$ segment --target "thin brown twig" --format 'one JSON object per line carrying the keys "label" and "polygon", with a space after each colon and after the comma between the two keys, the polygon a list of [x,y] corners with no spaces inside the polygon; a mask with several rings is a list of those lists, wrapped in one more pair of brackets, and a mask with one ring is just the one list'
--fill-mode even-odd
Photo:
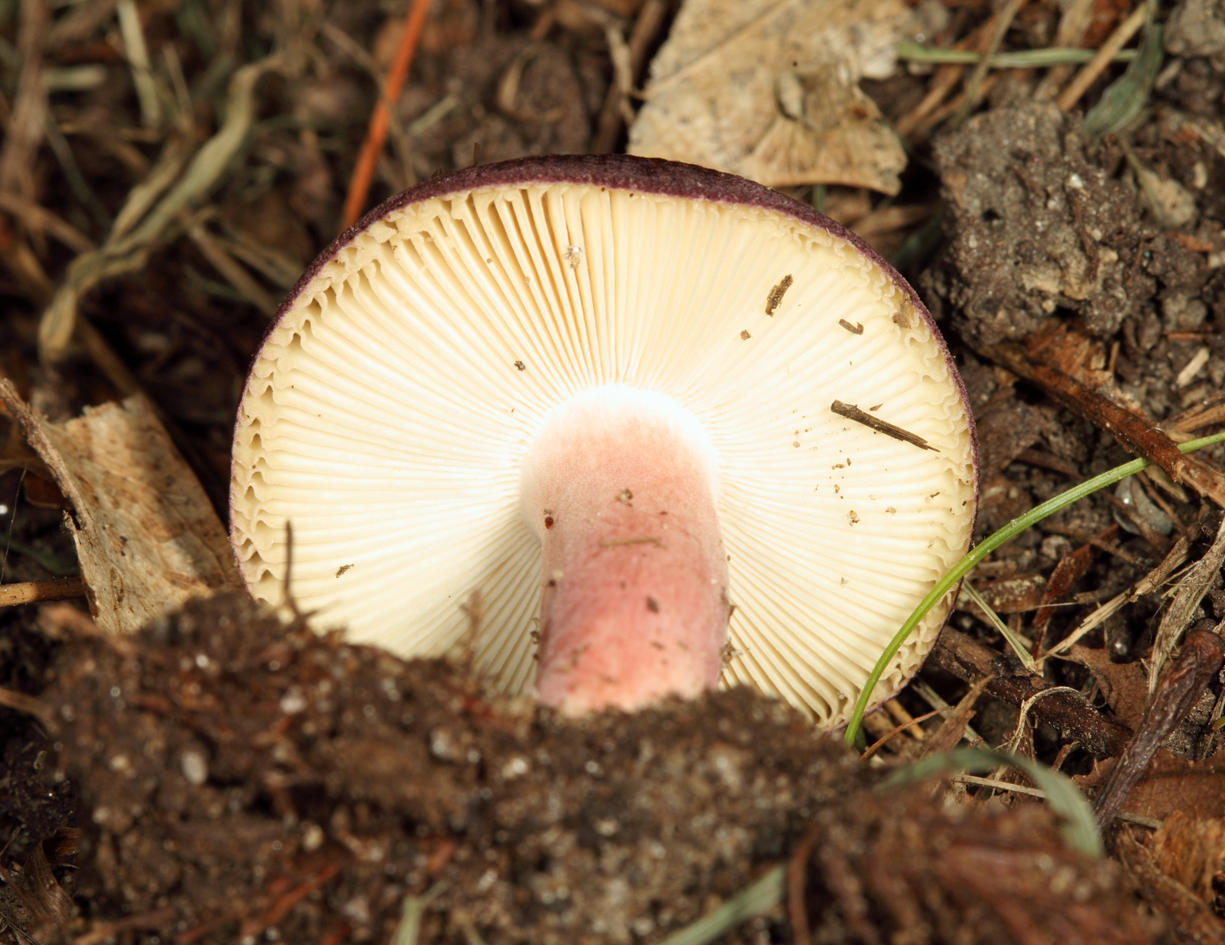
{"label": "thin brown twig", "polygon": [[1004,6],[992,16],[988,37],[980,50],[980,58],[966,84],[966,88],[958,118],[959,122],[965,118],[985,90],[984,84],[991,57],[999,48],[1007,31],[1013,20],[1025,4],[1027,0],[1007,0]]}
{"label": "thin brown twig", "polygon": [[883,420],[852,404],[847,404],[835,399],[831,404],[830,409],[833,413],[868,427],[875,431],[915,446],[922,450],[940,451],[922,437],[896,425]]}
{"label": "thin brown twig", "polygon": [[1174,416],[1168,423],[1168,428],[1185,433],[1193,433],[1206,427],[1218,424],[1225,423],[1225,392],[1219,392],[1206,400]]}
{"label": "thin brown twig", "polygon": [[1090,632],[1103,624],[1123,607],[1145,595],[1153,593],[1165,584],[1173,573],[1185,563],[1191,543],[1186,535],[1180,535],[1160,562],[1129,589],[1114,596],[1108,601],[1099,606],[1058,642],[1036,657],[1039,664],[1051,657],[1059,657],[1068,651]]}
{"label": "thin brown twig", "polygon": [[1193,707],[1225,661],[1225,643],[1215,631],[1193,630],[1187,635],[1177,657],[1162,677],[1150,700],[1139,728],[1110,772],[1094,800],[1093,808],[1099,827],[1103,829],[1110,825],[1131,790],[1143,775],[1164,740]]}
{"label": "thin brown twig", "polygon": [[[867,759],[876,753],[887,743],[900,733],[918,725],[923,722],[940,715],[952,712],[956,707],[951,705],[932,709],[920,715],[901,722],[888,729],[866,748],[860,757]],[[913,737],[921,739],[922,735]]]}
{"label": "thin brown twig", "polygon": [[76,598],[84,596],[85,589],[83,581],[77,577],[19,582],[0,585],[0,608],[35,603]]}
{"label": "thin brown twig", "polygon": [[241,938],[246,939],[274,926],[299,902],[334,878],[340,870],[339,863],[329,863],[305,880],[278,897],[264,913],[258,916],[253,916],[243,923],[241,931]]}
{"label": "thin brown twig", "polygon": [[1225,509],[1225,476],[1209,462],[1179,452],[1176,443],[1144,417],[1131,412],[1073,377],[1039,359],[1040,351],[1028,352],[1015,342],[980,347],[977,352],[1020,377],[1038,384],[1052,399],[1114,436],[1124,448],[1162,469],[1176,482],[1187,486]]}
{"label": "thin brown twig", "polygon": [[797,945],[810,945],[809,926],[805,898],[806,872],[811,852],[820,833],[820,826],[814,825],[808,829],[797,845],[788,862],[786,874],[788,916],[792,930],[793,942]]}
{"label": "thin brown twig", "polygon": [[[634,24],[627,42],[629,82],[636,81],[641,72],[649,45],[659,31],[663,24],[669,6],[661,0],[646,0]],[[620,134],[626,109],[626,101],[631,89],[621,87],[621,83],[614,81],[610,85],[597,122],[597,129],[591,150],[596,153],[605,153],[613,149]]]}
{"label": "thin brown twig", "polygon": [[0,705],[25,714],[33,716],[45,724],[50,723],[55,715],[53,708],[49,705],[36,697],[14,690],[0,687]]}
{"label": "thin brown twig", "polygon": [[381,95],[372,113],[365,138],[353,172],[343,211],[343,226],[347,228],[359,218],[366,202],[378,156],[386,139],[390,116],[390,107],[397,102],[420,40],[425,18],[429,8],[429,0],[414,0],[406,15],[405,23],[396,52]]}
{"label": "thin brown twig", "polygon": [[1210,545],[1180,579],[1156,631],[1148,661],[1148,689],[1153,693],[1160,684],[1160,675],[1179,638],[1195,618],[1201,601],[1215,581],[1219,580],[1225,558],[1225,518],[1222,519]]}
{"label": "thin brown twig", "polygon": [[1091,60],[1084,65],[1055,99],[1056,105],[1065,112],[1072,108],[1089,87],[1108,66],[1115,56],[1143,25],[1147,16],[1147,2],[1141,2],[1131,14],[1105,41]]}
{"label": "thin brown twig", "polygon": [[[1051,44],[1057,47],[1081,47],[1087,31],[1092,23],[1095,0],[1071,0],[1063,4],[1059,22]],[[1040,101],[1050,100],[1058,88],[1062,86],[1073,71],[1073,67],[1069,65],[1052,66],[1041,78],[1035,90],[1035,98]]]}
{"label": "thin brown twig", "polygon": [[50,209],[32,203],[27,198],[8,192],[0,192],[0,210],[19,218],[27,229],[52,237],[76,253],[83,253],[96,249],[96,243],[89,237],[62,217]]}
{"label": "thin brown twig", "polygon": [[972,98],[977,101],[990,92],[992,88],[1003,79],[1003,74],[998,72],[985,77],[977,89],[972,89],[968,86],[953,99],[933,111],[928,118],[928,125],[934,128],[940,125],[951,116],[959,116],[963,113],[968,112],[970,102]]}
{"label": "thin brown twig", "polygon": [[[915,108],[899,118],[895,128],[902,138],[912,141],[923,138],[937,121],[930,116],[938,110],[944,115],[945,111],[941,106],[965,73],[967,66],[959,64],[949,64],[938,67],[927,87],[925,95]],[[980,46],[990,34],[991,20],[976,28],[951,47],[956,50],[968,50]]]}
{"label": "thin brown twig", "polygon": [[1028,702],[1030,715],[1053,728],[1067,738],[1075,739],[1088,751],[1098,757],[1113,756],[1121,752],[1132,732],[1128,727],[1102,714],[1077,693],[1061,691],[1035,701],[1034,696],[1056,687],[1040,676],[1010,669],[998,653],[969,636],[946,625],[929,657],[929,664],[971,684],[989,676],[993,677],[986,685],[986,692],[1018,708]]}
{"label": "thin brown twig", "polygon": [[49,18],[48,5],[42,0],[22,0],[16,52],[20,66],[17,78],[17,92],[5,126],[5,139],[0,154],[0,190],[32,199],[37,190],[33,170],[35,163],[33,158],[44,136],[44,120],[47,109],[47,95],[42,79],[43,53]]}

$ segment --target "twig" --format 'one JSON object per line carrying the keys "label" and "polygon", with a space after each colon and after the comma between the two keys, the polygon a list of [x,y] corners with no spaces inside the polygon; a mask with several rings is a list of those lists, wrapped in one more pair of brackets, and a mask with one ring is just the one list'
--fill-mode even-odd
{"label": "twig", "polygon": [[47,108],[47,94],[42,80],[43,54],[50,15],[48,5],[42,0],[24,0],[20,5],[20,18],[17,41],[17,60],[20,66],[16,79],[16,94],[5,123],[5,139],[0,154],[0,191],[24,195],[34,204],[33,196],[37,191],[34,175],[35,162],[33,158],[43,138]]}
{"label": "twig", "polygon": [[925,731],[919,726],[922,722],[952,711],[954,707],[950,706],[935,708],[916,717],[909,718],[884,731],[876,740],[869,744],[860,756],[865,760],[871,757],[896,736],[904,731],[911,735],[916,741],[921,742],[925,739]]}
{"label": "twig", "polygon": [[[899,118],[896,124],[896,130],[901,137],[911,141],[924,137],[935,123],[931,115],[939,109],[946,98],[957,85],[966,70],[966,65],[941,65],[927,85],[927,91],[918,105]],[[981,54],[981,48],[989,36],[991,21],[988,21],[954,44],[953,50],[973,50],[976,46]]]}
{"label": "twig", "polygon": [[20,219],[27,229],[50,236],[75,252],[81,253],[93,250],[96,246],[89,237],[53,211],[29,202],[28,195],[24,197],[11,193],[0,191],[0,210]]}
{"label": "twig", "polygon": [[241,295],[253,306],[263,312],[270,313],[276,311],[278,304],[278,299],[265,289],[237,262],[208,230],[204,222],[200,221],[193,224],[187,231],[188,236],[196,247],[212,267]]}
{"label": "twig", "polygon": [[1192,622],[1200,602],[1214,581],[1219,579],[1225,557],[1225,519],[1223,517],[1216,534],[1208,549],[1180,580],[1157,630],[1149,660],[1148,685],[1150,693],[1154,692],[1159,684],[1159,677],[1164,666],[1184,629]]}
{"label": "twig", "polygon": [[0,585],[0,608],[33,603],[76,598],[84,596],[85,589],[83,581],[77,577],[20,582]]}
{"label": "twig", "polygon": [[993,16],[988,40],[981,51],[982,55],[966,84],[966,91],[958,116],[959,122],[965,118],[978,100],[983,89],[983,83],[990,64],[990,58],[998,49],[1008,28],[1026,0],[1006,0],[1005,6]]}
{"label": "twig", "polygon": [[405,23],[391,68],[386,79],[381,98],[376,102],[351,180],[343,211],[343,226],[347,228],[357,220],[364,207],[373,177],[376,162],[387,136],[391,105],[397,102],[420,39],[430,0],[414,0],[406,15]]}
{"label": "twig", "polygon": [[1131,790],[1140,779],[1163,741],[1188,713],[1225,662],[1225,643],[1215,631],[1195,630],[1188,634],[1177,657],[1161,679],[1149,703],[1139,728],[1108,775],[1093,803],[1094,813],[1100,828],[1104,830],[1113,820]]}
{"label": "twig", "polygon": [[[1169,428],[1178,431],[1188,433],[1195,432],[1205,427],[1225,422],[1225,392],[1219,392],[1204,401],[1174,416],[1168,424]],[[1173,333],[1167,334],[1173,341]]]}
{"label": "twig", "polygon": [[277,925],[296,904],[327,883],[338,874],[340,868],[339,864],[331,863],[324,866],[311,876],[279,897],[265,912],[258,916],[251,916],[243,922],[240,931],[240,940],[253,939],[258,934]]}
{"label": "twig", "polygon": [[625,46],[628,60],[624,75],[618,74],[615,81],[611,83],[597,122],[597,129],[592,146],[593,153],[603,153],[613,150],[621,131],[627,107],[627,98],[642,68],[649,45],[661,27],[669,6],[661,0],[646,0],[635,22]]}
{"label": "twig", "polygon": [[11,689],[0,687],[0,705],[8,708],[34,717],[44,724],[50,724],[57,713],[52,707],[36,697]]}
{"label": "twig", "polygon": [[835,399],[831,404],[830,409],[833,413],[864,425],[875,431],[915,446],[923,450],[939,451],[936,447],[932,446],[922,437],[893,424],[878,418],[854,405],[847,404]]}
{"label": "twig", "polygon": [[155,247],[165,242],[182,223],[182,212],[198,204],[214,187],[245,142],[255,115],[255,84],[264,73],[279,66],[280,59],[275,55],[240,67],[229,80],[226,116],[212,137],[199,147],[185,165],[175,144],[167,145],[151,178],[161,174],[154,187],[148,179],[132,189],[105,242],[97,250],[77,256],[69,265],[60,285],[41,318],[39,326],[39,350],[50,363],[63,358],[77,325],[79,299],[98,283],[141,267]]}
{"label": "twig", "polygon": [[820,831],[819,825],[813,825],[806,832],[794,850],[787,864],[786,881],[787,909],[793,940],[798,945],[807,945],[810,941],[809,927],[805,895],[806,878],[808,862]]}
{"label": "twig", "polygon": [[1095,609],[1069,634],[1037,657],[1040,663],[1049,657],[1058,656],[1070,649],[1086,635],[1099,626],[1125,606],[1142,596],[1152,593],[1162,586],[1169,578],[1186,560],[1190,544],[1186,536],[1180,536],[1175,542],[1160,563],[1135,584],[1130,590],[1119,593]]}
{"label": "twig", "polygon": [[49,35],[48,48],[55,49],[64,45],[84,43],[97,35],[103,30],[106,23],[114,17],[117,0],[94,0],[86,4],[75,4],[61,11],[50,28]]}
{"label": "twig", "polygon": [[1030,715],[1060,732],[1063,736],[1075,739],[1089,752],[1100,757],[1118,755],[1132,733],[1127,727],[1105,716],[1091,706],[1078,694],[1065,691],[1057,692],[1036,701],[1034,696],[1057,687],[1036,675],[1006,672],[1000,675],[1000,654],[946,625],[931,653],[929,664],[973,685],[986,676],[994,676],[985,686],[988,693],[1014,706],[1020,707],[1028,702]]}
{"label": "twig", "polygon": [[[1042,800],[1046,799],[1046,792],[1041,789],[996,778],[990,778],[967,774],[951,775],[949,780],[957,783],[988,788],[997,791],[1022,795]],[[1158,829],[1161,825],[1161,821],[1154,818],[1123,812],[1117,815],[1118,819],[1152,830]]]}
{"label": "twig", "polygon": [[1055,100],[1058,107],[1065,112],[1071,109],[1094,81],[1111,62],[1116,54],[1135,34],[1145,22],[1147,15],[1147,2],[1142,2],[1102,45],[1095,56],[1077,73]]}
{"label": "twig", "polygon": [[1210,464],[1180,452],[1176,443],[1145,418],[1129,411],[1067,374],[1038,360],[1018,344],[1002,343],[978,348],[979,353],[1019,376],[1040,385],[1052,398],[1099,428],[1107,430],[1128,450],[1161,468],[1175,481],[1186,485],[1225,509],[1225,476]]}
{"label": "twig", "polygon": [[[1056,47],[1083,47],[1086,32],[1092,24],[1095,0],[1070,0],[1062,6],[1059,23],[1052,41]],[[1034,98],[1039,101],[1049,101],[1065,82],[1073,70],[1073,65],[1054,65],[1039,81],[1034,91]],[[1096,50],[1084,49],[1090,60],[1096,54]]]}

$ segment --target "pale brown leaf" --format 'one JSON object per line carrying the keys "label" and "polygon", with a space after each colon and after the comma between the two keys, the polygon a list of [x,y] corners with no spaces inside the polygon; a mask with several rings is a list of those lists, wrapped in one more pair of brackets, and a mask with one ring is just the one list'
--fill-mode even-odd
{"label": "pale brown leaf", "polygon": [[743,175],[772,187],[824,183],[866,187],[892,194],[900,188],[898,176],[907,161],[899,140],[857,83],[863,77],[883,77],[893,72],[895,45],[914,28],[906,5],[896,0],[686,0],[665,44],[652,63],[644,104],[630,130],[630,153],[687,161]]}

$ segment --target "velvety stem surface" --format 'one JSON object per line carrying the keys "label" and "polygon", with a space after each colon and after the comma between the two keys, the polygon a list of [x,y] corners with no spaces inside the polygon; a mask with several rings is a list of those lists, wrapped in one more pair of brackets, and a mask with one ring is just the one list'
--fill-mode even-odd
{"label": "velvety stem surface", "polygon": [[695,420],[666,399],[620,388],[583,395],[547,424],[531,448],[524,481],[524,508],[543,543],[542,598],[537,693],[542,702],[575,714],[607,707],[635,709],[672,693],[690,697],[717,685],[727,629],[727,568],[714,508],[714,457]]}

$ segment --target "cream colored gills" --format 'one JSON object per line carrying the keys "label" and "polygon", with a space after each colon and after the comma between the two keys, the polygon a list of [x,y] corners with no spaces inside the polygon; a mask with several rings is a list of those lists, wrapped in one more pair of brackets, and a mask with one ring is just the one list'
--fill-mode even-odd
{"label": "cream colored gills", "polygon": [[[480,598],[476,664],[513,692],[531,685],[541,586],[540,540],[522,516],[520,483],[524,457],[547,414],[579,393],[610,384],[664,395],[698,420],[718,458],[715,508],[729,567],[731,659],[723,666],[723,683],[747,682],[788,699],[823,723],[840,724],[882,648],[901,622],[968,544],[976,490],[973,428],[944,346],[897,276],[808,211],[710,199],[724,175],[672,165],[666,172],[695,183],[695,197],[622,186],[625,176],[659,164],[618,157],[605,184],[584,163],[583,183],[565,183],[569,159],[543,159],[549,182],[530,163],[492,171],[481,186],[404,203],[358,233],[303,284],[267,338],[247,383],[235,436],[231,526],[243,572],[256,596],[279,601],[285,570],[285,524],[293,522],[292,591],[302,609],[319,609],[319,626],[345,625],[353,639],[375,642],[407,655],[444,653],[472,631],[468,603]],[[882,698],[913,674],[948,612],[933,610],[880,684]],[[933,446],[929,450],[830,411],[833,401],[851,404]]]}

